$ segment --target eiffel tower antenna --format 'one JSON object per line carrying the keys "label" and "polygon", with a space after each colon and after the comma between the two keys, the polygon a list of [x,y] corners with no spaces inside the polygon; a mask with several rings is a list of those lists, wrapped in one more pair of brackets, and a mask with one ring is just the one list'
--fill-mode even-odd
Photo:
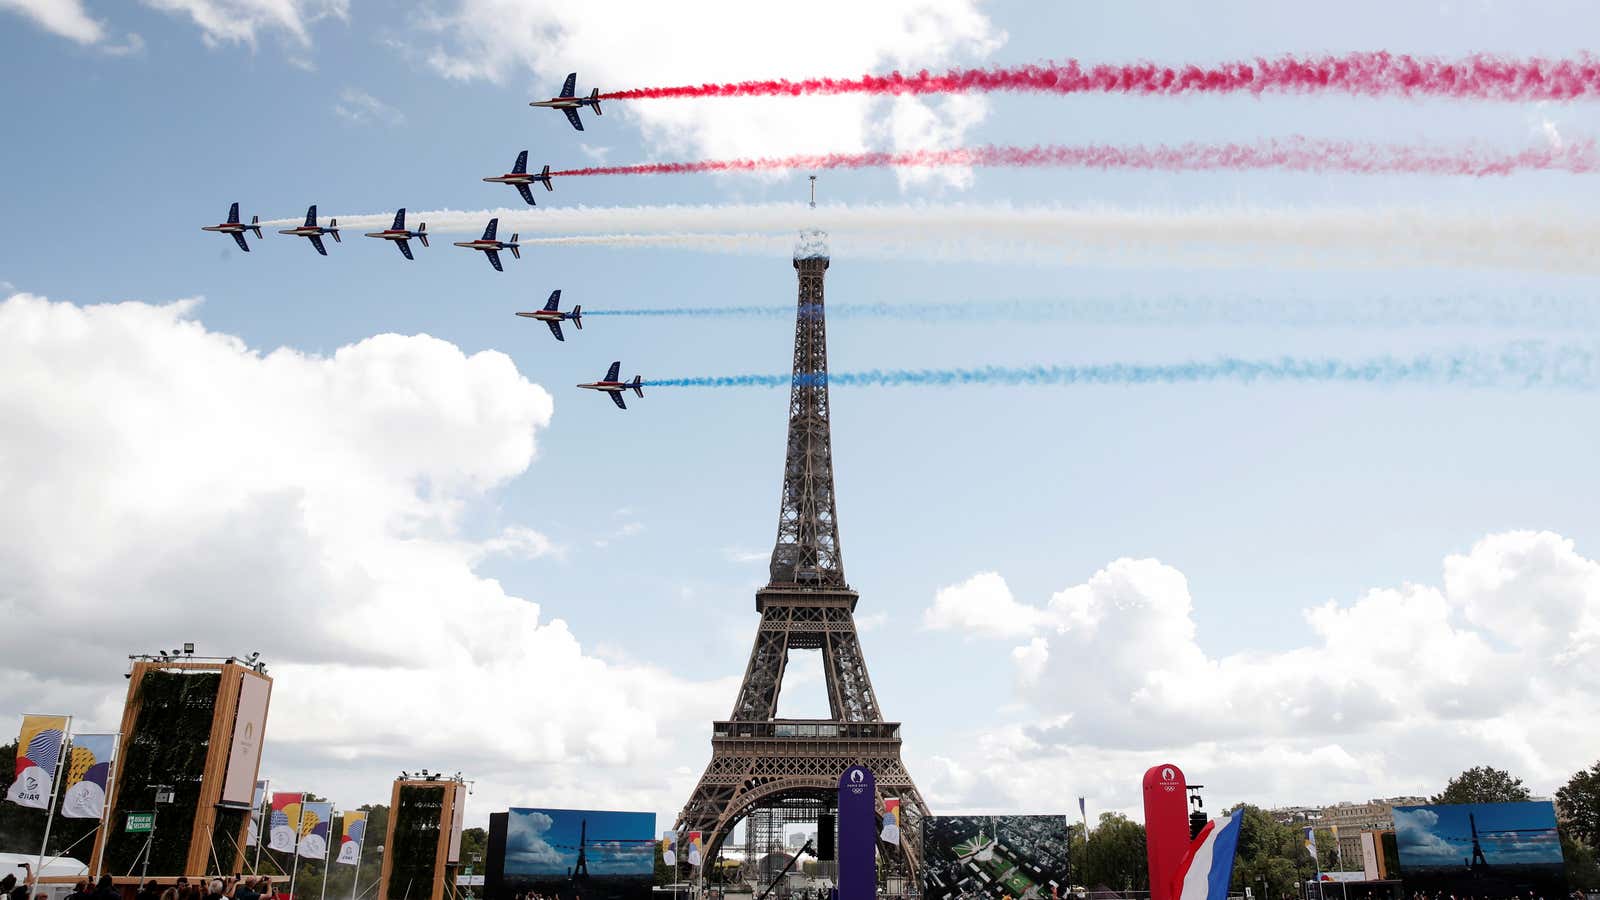
{"label": "eiffel tower antenna", "polygon": [[810,186],[810,200],[809,204],[810,208],[815,209],[816,207],[816,184],[817,176],[813,174],[809,176]]}
{"label": "eiffel tower antenna", "polygon": [[[770,583],[756,592],[756,610],[761,617],[744,678],[729,719],[713,723],[711,762],[678,819],[678,831],[697,830],[705,834],[705,857],[714,859],[737,823],[746,820],[747,850],[768,851],[748,836],[764,833],[783,822],[817,822],[817,816],[836,809],[838,777],[851,765],[864,765],[874,773],[880,797],[901,799],[902,833],[914,834],[927,809],[901,759],[900,723],[883,720],[867,672],[853,616],[859,596],[845,580],[836,511],[829,417],[824,282],[830,261],[826,234],[820,231],[802,232],[793,257],[798,283],[791,394],[777,534],[769,568]],[[828,719],[779,719],[776,712],[790,650],[820,650],[830,712]],[[900,855],[885,855],[885,868],[901,868],[914,879],[920,864],[914,847],[903,841]]]}

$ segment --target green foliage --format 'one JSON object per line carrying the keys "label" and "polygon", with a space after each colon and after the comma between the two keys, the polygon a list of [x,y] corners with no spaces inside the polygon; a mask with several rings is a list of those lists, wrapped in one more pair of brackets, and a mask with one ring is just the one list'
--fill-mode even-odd
{"label": "green foliage", "polygon": [[391,871],[388,889],[388,900],[402,900],[416,892],[426,893],[439,875],[434,869],[440,836],[440,822],[446,784],[442,782],[438,787],[408,786],[400,787],[398,808],[394,811],[395,825],[392,845],[384,851],[389,855]]}
{"label": "green foliage", "polygon": [[[107,870],[120,873],[144,868],[134,864],[148,841],[149,874],[171,876],[183,871],[191,838],[209,741],[213,712],[221,679],[218,672],[190,672],[149,670],[136,688],[139,711],[131,739],[124,743],[117,778],[122,786],[108,824]],[[125,834],[126,812],[157,809],[156,830],[153,835]],[[153,785],[168,784],[174,792],[173,803],[155,806]]]}
{"label": "green foliage", "polygon": [[[1239,842],[1232,883],[1233,892],[1242,894],[1245,887],[1250,887],[1254,893],[1270,900],[1298,896],[1300,883],[1315,876],[1316,865],[1304,847],[1303,832],[1291,826],[1280,824],[1264,811],[1246,804],[1241,821]],[[1332,846],[1331,831],[1325,838]],[[1319,850],[1324,839],[1319,835]]]}
{"label": "green foliage", "polygon": [[[38,854],[44,834],[45,811],[21,807],[8,802],[0,802],[0,851],[30,855]],[[57,810],[51,828],[49,854],[63,853],[86,863],[91,853],[97,820],[68,818],[61,816]],[[0,746],[0,792],[15,780],[15,765],[18,746],[14,741]]]}
{"label": "green foliage", "polygon": [[1556,793],[1558,811],[1565,825],[1579,841],[1591,848],[1600,847],[1600,761],[1590,768],[1578,772]]}
{"label": "green foliage", "polygon": [[1486,766],[1479,766],[1468,769],[1449,781],[1443,792],[1433,797],[1430,801],[1435,804],[1457,804],[1515,802],[1528,800],[1531,794],[1520,778],[1513,777],[1509,772]]}
{"label": "green foliage", "polygon": [[1597,861],[1594,849],[1583,842],[1567,826],[1560,826],[1559,831],[1566,867],[1566,876],[1569,888],[1576,890],[1593,891],[1600,890],[1600,865]]}
{"label": "green foliage", "polygon": [[1085,841],[1080,829],[1074,829],[1070,852],[1076,882],[1092,888],[1103,886],[1116,890],[1148,890],[1149,883],[1145,828],[1143,824],[1133,821],[1118,813],[1102,813],[1096,826]]}

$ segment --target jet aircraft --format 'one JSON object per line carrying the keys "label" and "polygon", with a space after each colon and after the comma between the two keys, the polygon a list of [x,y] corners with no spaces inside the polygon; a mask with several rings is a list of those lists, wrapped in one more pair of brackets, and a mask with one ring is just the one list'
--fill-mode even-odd
{"label": "jet aircraft", "polygon": [[542,182],[548,191],[553,191],[549,165],[545,165],[541,173],[531,174],[527,172],[528,151],[524,150],[519,153],[511,172],[504,175],[482,178],[484,182],[508,184],[515,185],[523,198],[531,207],[536,204],[529,185],[536,182]]}
{"label": "jet aircraft", "polygon": [[576,385],[580,388],[601,391],[607,393],[619,408],[627,409],[622,396],[622,392],[631,389],[642,399],[642,377],[638,375],[630,382],[617,381],[620,368],[620,361],[615,361],[611,365],[604,379],[596,382]]}
{"label": "jet aircraft", "polygon": [[235,202],[230,205],[227,222],[212,226],[202,226],[202,230],[223,233],[232,235],[240,248],[246,252],[251,251],[244,237],[244,233],[248,230],[254,233],[258,240],[262,238],[258,216],[252,216],[252,221],[248,224],[241,223],[239,217],[239,204]]}
{"label": "jet aircraft", "polygon": [[336,218],[331,219],[328,227],[318,227],[317,220],[316,205],[312,204],[308,209],[304,225],[295,228],[280,230],[279,234],[302,236],[308,238],[316,250],[321,255],[327,255],[321,236],[325,234],[331,235],[335,242],[341,242]]}
{"label": "jet aircraft", "polygon": [[543,321],[548,325],[556,340],[565,341],[560,322],[570,320],[581,331],[581,305],[575,305],[570,312],[561,313],[558,309],[561,293],[559,289],[552,292],[546,304],[542,310],[531,312],[516,312],[517,316]]}
{"label": "jet aircraft", "polygon": [[425,248],[429,246],[425,223],[420,223],[418,229],[414,232],[407,229],[405,223],[405,208],[399,208],[391,228],[380,232],[366,233],[365,236],[394,241],[402,254],[408,260],[414,259],[409,244],[410,239],[417,238]]}
{"label": "jet aircraft", "polygon": [[509,250],[515,258],[520,259],[518,235],[514,233],[509,241],[500,241],[495,238],[499,218],[491,218],[481,239],[468,242],[455,242],[454,245],[484,252],[496,271],[503,271],[498,250]]}
{"label": "jet aircraft", "polygon": [[535,107],[561,109],[567,116],[573,127],[582,132],[584,128],[577,111],[584,106],[591,106],[597,116],[602,114],[598,88],[593,89],[588,97],[575,97],[576,73],[571,73],[566,78],[560,96],[544,101],[532,101],[529,105]]}

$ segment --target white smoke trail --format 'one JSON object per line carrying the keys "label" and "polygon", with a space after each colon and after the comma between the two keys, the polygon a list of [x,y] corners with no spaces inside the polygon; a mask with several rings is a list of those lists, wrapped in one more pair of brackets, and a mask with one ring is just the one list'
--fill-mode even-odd
{"label": "white smoke trail", "polygon": [[[411,228],[424,221],[434,233],[478,234],[491,216],[500,218],[499,236],[519,232],[535,243],[670,247],[711,252],[771,253],[802,228],[825,228],[836,250],[866,257],[914,259],[1016,260],[1048,264],[1225,268],[1263,263],[1316,268],[1452,267],[1600,273],[1600,218],[1559,211],[1485,212],[1439,212],[1409,209],[1291,209],[1235,208],[1182,211],[966,204],[832,205],[812,209],[803,204],[588,207],[410,211]],[[388,227],[393,213],[339,217],[350,230]],[[297,218],[263,224],[298,224]]]}

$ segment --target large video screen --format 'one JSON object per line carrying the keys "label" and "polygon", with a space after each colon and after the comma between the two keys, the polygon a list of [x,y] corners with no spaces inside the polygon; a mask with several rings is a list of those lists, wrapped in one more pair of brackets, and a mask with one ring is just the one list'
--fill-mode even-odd
{"label": "large video screen", "polygon": [[533,893],[548,900],[649,900],[653,881],[655,844],[655,817],[653,813],[531,808],[512,808],[503,816],[491,816],[490,853],[497,858],[488,860],[485,892],[489,898],[511,898]]}
{"label": "large video screen", "polygon": [[1393,814],[1401,875],[1408,890],[1482,897],[1527,896],[1531,890],[1535,896],[1559,896],[1565,893],[1564,863],[1552,802],[1543,802],[1410,806],[1394,807]]}
{"label": "large video screen", "polygon": [[1066,815],[1032,816],[932,816],[922,818],[923,878],[925,900],[976,900],[1009,896],[1017,900],[1046,900],[1068,889],[1069,829]]}

